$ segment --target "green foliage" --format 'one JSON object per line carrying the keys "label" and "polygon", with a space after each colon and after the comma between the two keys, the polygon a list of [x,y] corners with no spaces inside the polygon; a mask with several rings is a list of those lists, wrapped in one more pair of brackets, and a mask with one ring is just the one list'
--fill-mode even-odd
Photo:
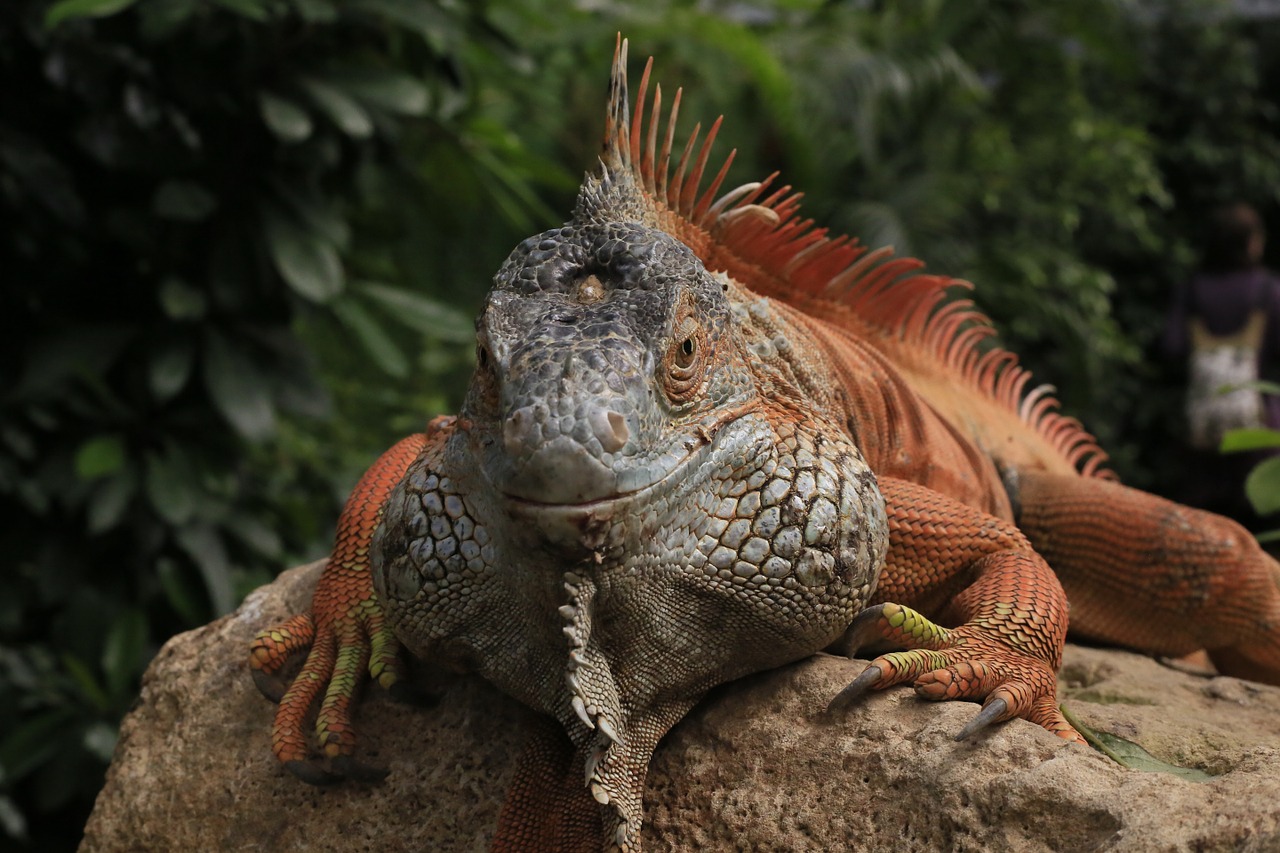
{"label": "green foliage", "polygon": [[[0,65],[9,91],[23,94],[0,103],[0,266],[6,271],[0,312],[20,334],[0,340],[0,506],[7,520],[1,538],[12,569],[0,577],[0,833],[42,848],[74,839],[113,746],[115,725],[136,694],[139,673],[166,636],[225,612],[282,565],[320,554],[350,467],[341,450],[297,438],[332,415],[331,396],[316,374],[314,326],[339,323],[341,345],[398,379],[432,377],[452,362],[411,360],[407,354],[470,336],[470,319],[427,288],[407,289],[408,276],[383,248],[392,234],[374,225],[397,214],[392,186],[447,207],[451,196],[428,187],[408,154],[458,144],[478,119],[466,111],[474,93],[458,70],[472,56],[499,66],[520,57],[481,15],[458,5],[423,1],[331,3],[326,0],[66,0],[56,4],[16,3],[0,21]],[[488,155],[508,187],[529,196],[524,166],[509,163],[513,146]],[[69,808],[75,820],[31,824],[31,817]],[[468,190],[470,203],[483,206],[485,193]],[[440,395],[429,402],[438,409],[456,401]]]}

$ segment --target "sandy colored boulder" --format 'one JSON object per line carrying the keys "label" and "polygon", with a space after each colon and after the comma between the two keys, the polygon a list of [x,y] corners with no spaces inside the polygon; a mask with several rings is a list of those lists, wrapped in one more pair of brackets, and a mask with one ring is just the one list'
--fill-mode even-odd
{"label": "sandy colored boulder", "polygon": [[[714,690],[661,744],[650,769],[646,799],[645,849],[666,850],[1275,850],[1280,849],[1280,689],[1229,679],[1187,675],[1132,653],[1069,646],[1061,677],[1063,702],[1090,725],[1138,741],[1161,759],[1205,769],[1216,777],[1205,783],[1123,769],[1096,752],[1061,741],[1035,725],[1016,720],[964,744],[951,737],[976,710],[975,704],[925,704],[904,688],[889,690],[838,716],[827,717],[823,707],[865,664],[824,654]],[[166,643],[144,679],[141,701],[125,721],[114,761],[85,833],[83,851],[270,850],[485,850],[531,713],[478,679],[426,673],[423,679],[441,698],[428,708],[400,705],[375,691],[368,695],[358,716],[368,761],[391,770],[383,784],[308,787],[282,771],[270,756],[268,735],[273,707],[255,690],[247,671],[245,650],[256,631],[304,608],[321,566],[296,568],[250,596],[237,612]]]}

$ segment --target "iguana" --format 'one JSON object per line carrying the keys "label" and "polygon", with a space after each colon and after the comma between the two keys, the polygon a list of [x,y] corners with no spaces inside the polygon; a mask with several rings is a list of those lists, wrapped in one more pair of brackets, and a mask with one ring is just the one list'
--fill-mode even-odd
{"label": "iguana", "polygon": [[[663,125],[660,86],[645,117],[651,59],[630,110],[626,74],[627,44],[620,40],[614,59],[601,167],[585,180],[569,223],[521,242],[498,272],[477,323],[476,367],[462,410],[394,446],[361,479],[340,518],[336,546],[316,590],[311,610],[257,636],[251,666],[263,692],[281,698],[273,730],[274,755],[307,782],[379,775],[356,760],[351,703],[366,676],[386,687],[404,684],[400,645],[424,659],[480,675],[555,721],[531,740],[499,820],[493,850],[640,849],[643,786],[657,741],[713,686],[835,646],[851,651],[875,641],[902,649],[879,655],[832,704],[833,710],[869,690],[910,682],[923,698],[982,701],[960,738],[1010,717],[1029,719],[1068,740],[1082,740],[1055,705],[1056,677],[1068,624],[1086,637],[1172,656],[1204,648],[1222,671],[1280,684],[1280,568],[1238,524],[1117,484],[1096,441],[1057,407],[1008,350],[981,345],[992,327],[970,302],[947,298],[957,280],[919,273],[921,263],[833,236],[798,215],[798,195],[772,177],[718,194],[732,158],[703,186],[718,120],[700,144],[696,127],[672,169],[679,90]],[[280,675],[287,660],[309,652],[287,693]],[[311,706],[324,693],[314,728],[324,760],[312,759]]]}

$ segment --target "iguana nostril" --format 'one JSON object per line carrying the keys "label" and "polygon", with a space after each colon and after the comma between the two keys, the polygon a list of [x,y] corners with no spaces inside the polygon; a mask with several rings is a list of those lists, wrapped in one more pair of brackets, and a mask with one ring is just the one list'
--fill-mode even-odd
{"label": "iguana nostril", "polygon": [[602,409],[597,409],[590,414],[590,423],[593,432],[605,452],[613,453],[621,449],[627,442],[629,438],[629,429],[625,417],[617,411]]}
{"label": "iguana nostril", "polygon": [[541,430],[538,424],[534,406],[527,406],[513,412],[508,418],[504,426],[503,433],[504,443],[508,454],[514,457],[519,457],[536,445],[541,438]]}

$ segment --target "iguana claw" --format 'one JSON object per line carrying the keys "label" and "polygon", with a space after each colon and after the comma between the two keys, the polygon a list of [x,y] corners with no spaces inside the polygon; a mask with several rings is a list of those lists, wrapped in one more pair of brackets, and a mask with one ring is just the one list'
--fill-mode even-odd
{"label": "iguana claw", "polygon": [[276,674],[267,672],[257,668],[251,668],[251,674],[255,685],[265,698],[277,704],[283,698],[288,686],[287,682]]}
{"label": "iguana claw", "polygon": [[343,775],[326,770],[318,761],[297,759],[283,762],[285,769],[301,781],[314,786],[324,786],[334,784],[343,780]]}
{"label": "iguana claw", "polygon": [[827,707],[827,712],[832,712],[842,709],[851,705],[872,689],[875,684],[885,675],[878,666],[872,664],[864,669],[862,673],[830,701]]}
{"label": "iguana claw", "polygon": [[962,741],[994,723],[1007,718],[1009,714],[1009,706],[1007,701],[1000,697],[995,697],[987,702],[979,713],[968,722],[953,739],[957,741]]}

